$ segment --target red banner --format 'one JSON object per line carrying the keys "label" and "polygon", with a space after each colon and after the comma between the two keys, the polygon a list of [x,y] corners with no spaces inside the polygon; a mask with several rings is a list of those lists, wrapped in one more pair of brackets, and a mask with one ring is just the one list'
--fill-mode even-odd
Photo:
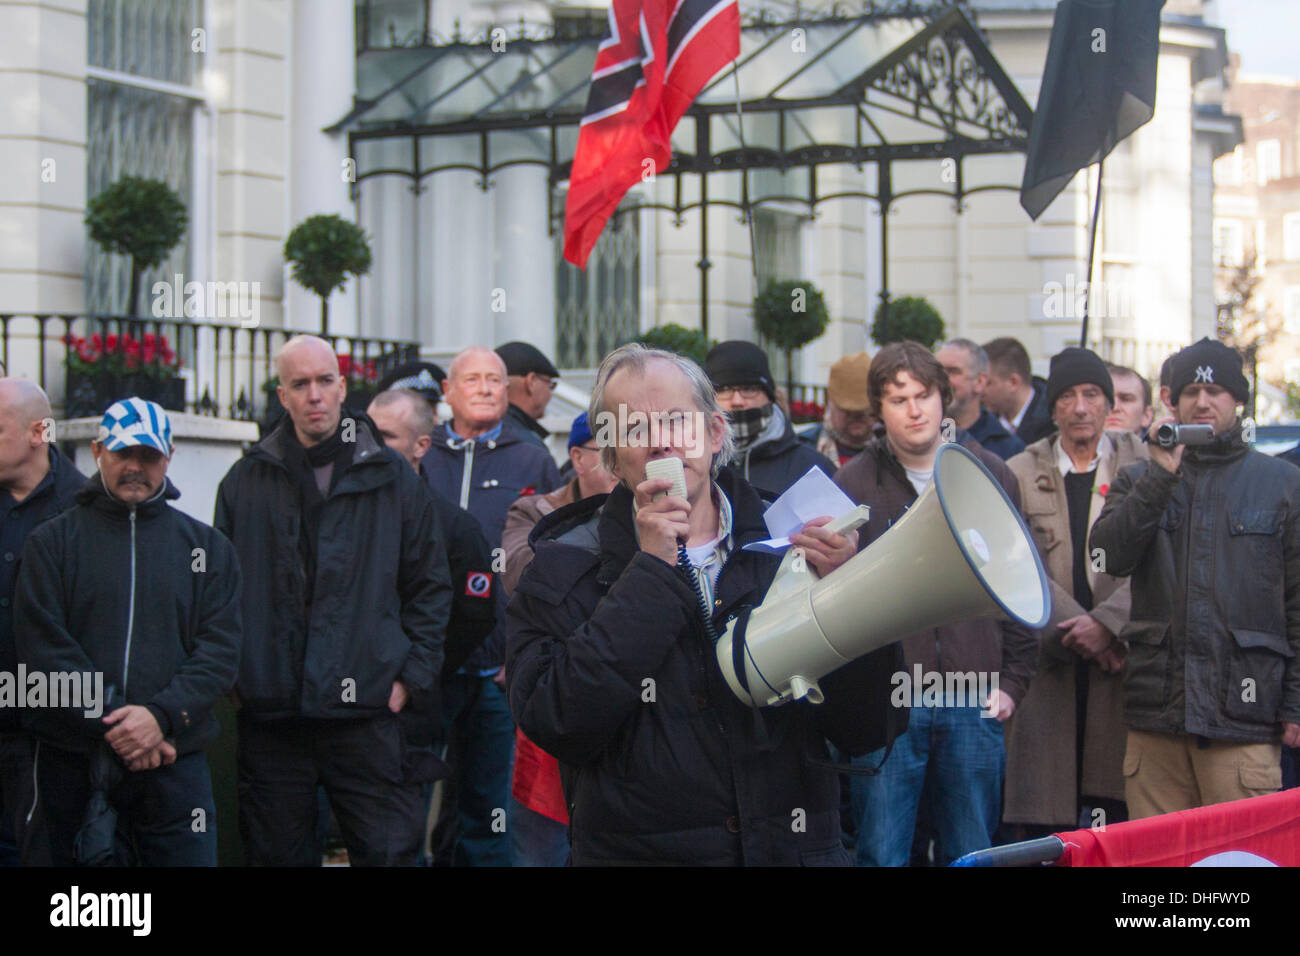
{"label": "red banner", "polygon": [[609,27],[598,53],[572,167],[566,205],[564,256],[583,269],[604,225],[628,191],[637,182],[666,169],[671,158],[670,138],[678,121],[708,80],[739,54],[739,14],[737,0],[612,0],[609,9]]}
{"label": "red banner", "polygon": [[1150,867],[1231,866],[1300,866],[1300,788],[1272,794],[1170,813],[1105,827],[1075,830],[1056,834],[1066,845],[1058,866]]}

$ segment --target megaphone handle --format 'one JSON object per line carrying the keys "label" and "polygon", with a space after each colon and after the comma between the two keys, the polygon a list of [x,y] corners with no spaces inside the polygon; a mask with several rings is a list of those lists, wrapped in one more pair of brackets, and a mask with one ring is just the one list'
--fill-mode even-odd
{"label": "megaphone handle", "polygon": [[834,533],[845,534],[856,529],[867,522],[870,517],[870,507],[865,505],[858,505],[854,509],[835,519],[825,526],[826,530]]}

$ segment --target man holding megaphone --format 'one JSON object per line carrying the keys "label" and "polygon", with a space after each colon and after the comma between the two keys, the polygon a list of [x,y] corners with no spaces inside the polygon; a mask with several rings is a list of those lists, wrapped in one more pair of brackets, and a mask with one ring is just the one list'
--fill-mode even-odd
{"label": "man holding megaphone", "polygon": [[[899,736],[890,754],[874,753],[853,762],[880,766],[880,774],[853,778],[853,807],[859,825],[857,853],[859,865],[907,866],[920,803],[925,798],[936,840],[935,863],[943,866],[965,853],[989,847],[999,819],[1005,752],[1002,725],[1025,693],[1034,670],[1037,643],[1027,626],[985,617],[929,628],[902,639],[906,667],[896,682],[895,705],[912,708],[907,731]],[[872,409],[886,432],[837,472],[836,481],[852,499],[872,507],[870,520],[861,532],[864,548],[886,533],[931,485],[944,438],[960,441],[964,437],[942,413],[953,397],[945,368],[918,342],[900,342],[883,347],[873,358],[867,386]],[[969,439],[962,443],[996,479],[1014,508],[1019,508],[1018,482],[1000,459]],[[920,564],[913,595],[935,603],[943,590],[957,587],[958,581],[933,573],[936,563]],[[946,543],[920,535],[899,544],[923,554],[937,553]],[[930,690],[942,685],[943,693],[921,693],[918,680]],[[993,564],[1011,564],[993,550]]]}
{"label": "man holding megaphone", "polygon": [[[742,548],[768,537],[758,493],[726,464],[733,444],[711,383],[701,368],[680,355],[631,343],[612,352],[601,362],[588,415],[602,457],[621,483],[607,496],[594,496],[543,517],[530,537],[536,557],[520,579],[507,613],[507,680],[511,709],[523,733],[559,760],[569,814],[573,864],[844,865],[851,861],[840,840],[838,779],[828,760],[825,739],[851,755],[886,746],[900,722],[888,705],[890,675],[902,664],[895,645],[885,646],[820,677],[820,706],[804,700],[765,710],[745,705],[729,687],[717,663],[715,644],[732,616],[762,603],[782,556]],[[826,577],[856,555],[856,535],[828,531],[829,516],[808,523],[790,539],[812,570]],[[647,469],[670,458],[682,462],[676,478],[647,478]]]}

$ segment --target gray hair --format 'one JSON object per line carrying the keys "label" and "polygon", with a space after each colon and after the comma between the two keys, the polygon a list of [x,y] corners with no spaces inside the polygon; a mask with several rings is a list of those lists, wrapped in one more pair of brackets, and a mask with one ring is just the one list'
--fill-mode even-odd
{"label": "gray hair", "polygon": [[944,348],[951,347],[965,350],[969,357],[969,363],[975,375],[987,374],[989,370],[989,358],[982,346],[970,339],[958,337],[941,343],[934,349],[936,353]]}
{"label": "gray hair", "polygon": [[[605,403],[605,393],[609,381],[617,372],[628,370],[644,375],[648,364],[653,361],[663,361],[676,367],[689,380],[693,400],[697,408],[711,419],[714,414],[722,414],[711,379],[698,364],[686,357],[674,352],[633,342],[619,347],[604,357],[598,370],[588,409],[588,422],[595,435],[599,433],[598,427],[602,413],[608,412]],[[734,440],[729,427],[724,429],[722,449],[713,458],[710,469],[714,478],[736,453]],[[611,443],[601,443],[601,463],[612,472],[615,464],[615,446]],[[712,436],[711,425],[708,434]]]}
{"label": "gray hair", "polygon": [[436,426],[436,417],[431,403],[419,393],[407,388],[394,388],[379,393],[371,400],[371,406],[381,408],[389,406],[405,400],[410,410],[408,417],[416,438],[425,435],[431,435]]}

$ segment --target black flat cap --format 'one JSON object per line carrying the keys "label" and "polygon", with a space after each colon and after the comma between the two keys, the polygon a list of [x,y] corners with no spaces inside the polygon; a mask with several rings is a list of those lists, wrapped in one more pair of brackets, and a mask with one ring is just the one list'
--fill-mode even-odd
{"label": "black flat cap", "polygon": [[497,347],[495,351],[505,363],[508,375],[525,375],[533,373],[554,378],[560,377],[560,373],[541,351],[529,343],[518,341],[512,341]]}

